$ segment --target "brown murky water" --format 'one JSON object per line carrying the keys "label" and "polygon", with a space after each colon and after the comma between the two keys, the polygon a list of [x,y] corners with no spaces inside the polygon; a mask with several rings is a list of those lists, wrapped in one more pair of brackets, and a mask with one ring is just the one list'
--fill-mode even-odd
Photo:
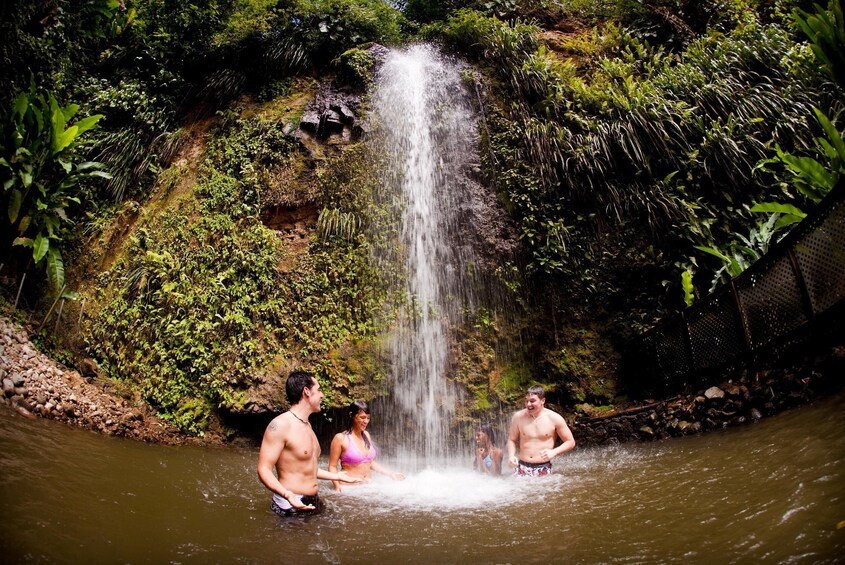
{"label": "brown murky water", "polygon": [[450,461],[435,462],[430,469],[410,473],[405,482],[378,481],[342,494],[332,493],[327,482],[320,487],[329,508],[319,516],[283,521],[269,511],[269,497],[254,475],[257,450],[154,446],[105,437],[42,420],[27,420],[0,406],[0,553],[4,562],[107,563],[589,563],[835,563],[845,558],[845,511],[845,399],[843,395],[741,428],[666,442],[580,450],[555,461],[556,475],[547,479],[486,479]]}

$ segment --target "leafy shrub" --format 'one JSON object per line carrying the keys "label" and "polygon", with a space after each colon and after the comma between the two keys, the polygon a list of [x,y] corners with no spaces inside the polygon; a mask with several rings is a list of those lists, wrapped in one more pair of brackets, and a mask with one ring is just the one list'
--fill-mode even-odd
{"label": "leafy shrub", "polygon": [[[84,134],[95,127],[102,116],[94,115],[69,123],[77,114],[80,106],[73,104],[61,107],[54,96],[37,93],[33,84],[29,92],[20,93],[11,109],[0,113],[0,182],[2,186],[2,202],[8,224],[0,233],[14,233],[14,244],[30,248],[32,259],[37,266],[46,266],[48,277],[55,290],[60,291],[64,285],[64,266],[59,245],[73,205],[79,203],[79,184],[89,177],[109,178],[101,163],[88,161],[80,162],[78,150]],[[0,246],[5,249],[12,241],[2,241]]]}
{"label": "leafy shrub", "polygon": [[373,42],[390,45],[401,41],[404,19],[400,12],[382,0],[298,0],[284,10],[285,21],[291,33],[302,46],[316,66],[322,66],[333,60],[339,55],[351,48],[364,43]]}
{"label": "leafy shrub", "polygon": [[363,86],[368,85],[372,80],[372,71],[375,65],[375,61],[371,53],[362,49],[355,48],[347,51],[340,55],[339,59],[341,64],[341,68],[347,81],[351,84],[357,84]]}

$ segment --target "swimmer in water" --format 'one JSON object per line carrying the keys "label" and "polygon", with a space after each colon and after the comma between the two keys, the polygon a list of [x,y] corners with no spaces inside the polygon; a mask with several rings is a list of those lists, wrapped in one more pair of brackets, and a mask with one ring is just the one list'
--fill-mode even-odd
{"label": "swimmer in water", "polygon": [[473,461],[473,469],[483,473],[497,476],[501,475],[503,453],[501,449],[495,445],[495,435],[491,426],[485,423],[478,426],[475,433],[476,446]]}
{"label": "swimmer in water", "polygon": [[[353,401],[348,410],[349,420],[347,430],[335,435],[331,444],[328,468],[330,472],[337,472],[339,463],[345,473],[364,482],[370,481],[371,471],[386,475],[395,480],[404,480],[405,476],[401,473],[392,471],[384,467],[375,461],[377,454],[377,449],[366,429],[371,421],[370,409],[364,401]],[[342,490],[341,481],[333,481],[336,492]]]}
{"label": "swimmer in water", "polygon": [[272,493],[271,510],[281,517],[289,517],[300,513],[318,511],[323,506],[318,496],[318,479],[330,480],[340,482],[361,482],[360,478],[349,476],[345,473],[328,472],[318,468],[320,445],[308,419],[311,414],[320,412],[323,395],[319,384],[312,374],[302,371],[293,371],[286,381],[286,393],[290,406],[289,410],[275,417],[266,428],[260,449],[257,470],[260,480]]}
{"label": "swimmer in water", "polygon": [[[572,433],[561,415],[545,407],[545,392],[541,386],[532,386],[527,391],[525,398],[525,408],[516,412],[512,417],[507,444],[509,464],[516,469],[514,475],[531,476],[544,476],[552,473],[551,459],[573,449],[576,443]],[[555,447],[558,437],[562,443]],[[517,455],[517,443],[519,447]]]}

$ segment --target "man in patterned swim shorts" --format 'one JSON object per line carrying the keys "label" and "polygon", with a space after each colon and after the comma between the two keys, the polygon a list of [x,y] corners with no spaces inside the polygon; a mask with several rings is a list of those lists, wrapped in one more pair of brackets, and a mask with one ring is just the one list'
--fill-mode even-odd
{"label": "man in patterned swim shorts", "polygon": [[[551,458],[569,451],[575,447],[575,440],[563,417],[552,410],[545,408],[545,392],[541,386],[534,386],[528,389],[525,399],[525,408],[516,412],[512,418],[507,443],[509,465],[515,468],[514,474],[522,476],[543,476],[551,474],[552,470]],[[555,448],[556,440],[559,436],[562,443]],[[517,442],[519,446],[519,456],[515,455]]]}

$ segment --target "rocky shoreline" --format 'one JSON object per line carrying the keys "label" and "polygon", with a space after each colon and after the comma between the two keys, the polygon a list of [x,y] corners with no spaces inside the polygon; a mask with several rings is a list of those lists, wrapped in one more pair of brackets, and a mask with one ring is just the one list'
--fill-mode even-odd
{"label": "rocky shoreline", "polygon": [[[845,346],[836,346],[824,354],[787,368],[751,372],[741,369],[720,384],[697,392],[601,412],[588,405],[581,405],[574,416],[569,416],[571,428],[580,446],[614,444],[632,441],[649,441],[694,434],[748,423],[812,401],[842,388],[845,382]],[[23,416],[48,418],[105,434],[164,444],[184,444],[221,445],[229,441],[222,434],[209,432],[202,437],[188,436],[159,417],[143,402],[125,391],[121,394],[108,379],[87,379],[35,349],[24,327],[0,315],[0,378],[3,402]]]}
{"label": "rocky shoreline", "polygon": [[121,395],[107,379],[86,379],[76,371],[67,368],[36,349],[24,328],[5,317],[0,315],[0,378],[3,402],[24,417],[44,417],[109,435],[126,437],[142,441],[169,444],[195,443],[208,445],[224,443],[225,439],[215,434],[206,434],[201,438],[184,435],[174,426],[158,417],[139,399]]}
{"label": "rocky shoreline", "polygon": [[819,355],[809,357],[786,367],[753,371],[739,369],[716,385],[692,393],[621,409],[599,413],[590,406],[582,406],[570,426],[580,445],[599,445],[638,441],[658,440],[748,424],[791,408],[806,404],[840,390],[845,386],[845,346],[837,345]]}

